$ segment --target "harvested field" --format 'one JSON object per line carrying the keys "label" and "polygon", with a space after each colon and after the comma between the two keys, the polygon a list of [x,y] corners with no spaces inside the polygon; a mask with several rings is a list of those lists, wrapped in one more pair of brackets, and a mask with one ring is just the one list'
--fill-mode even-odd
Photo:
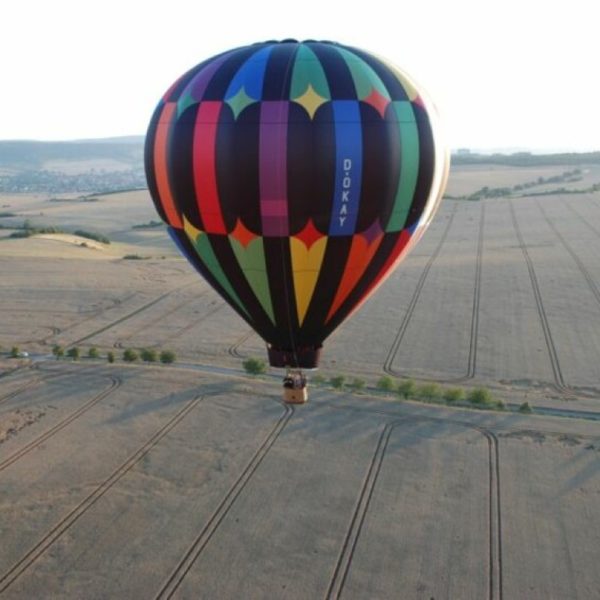
{"label": "harvested field", "polygon": [[[2,220],[100,230],[114,242],[100,251],[38,238],[0,240],[0,526],[0,595],[4,598],[385,598],[593,598],[600,585],[597,566],[600,543],[600,439],[597,421],[600,384],[600,195],[564,194],[473,202],[446,200],[423,240],[371,300],[324,343],[322,374],[364,378],[369,391],[358,395],[312,386],[308,405],[292,407],[280,403],[279,377],[246,378],[240,366],[244,357],[265,357],[264,344],[175,251],[163,228],[131,229],[157,218],[145,191],[101,197],[97,202],[11,197],[2,199],[18,216]],[[570,418],[470,410],[402,401],[374,394],[375,382],[384,375],[463,387],[487,386],[498,399],[516,407],[525,400],[538,409],[569,411]],[[526,182],[572,169],[560,166],[547,170],[462,168],[453,172],[449,191]],[[126,348],[172,349],[178,357],[174,365],[125,364],[121,355]],[[55,360],[50,352],[55,344],[81,349],[81,361]],[[14,345],[31,357],[7,358]],[[597,171],[581,168],[591,186]],[[126,253],[150,257],[146,260],[123,260]],[[91,347],[99,349],[101,359],[86,358]],[[115,364],[105,362],[109,350],[116,354]]]}

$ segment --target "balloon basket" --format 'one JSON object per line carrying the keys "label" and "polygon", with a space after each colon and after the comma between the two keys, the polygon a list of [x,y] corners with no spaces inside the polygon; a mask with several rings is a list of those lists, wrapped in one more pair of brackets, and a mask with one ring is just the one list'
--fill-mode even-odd
{"label": "balloon basket", "polygon": [[288,370],[283,380],[283,399],[286,404],[302,404],[306,403],[308,399],[306,378],[301,371],[293,370]]}

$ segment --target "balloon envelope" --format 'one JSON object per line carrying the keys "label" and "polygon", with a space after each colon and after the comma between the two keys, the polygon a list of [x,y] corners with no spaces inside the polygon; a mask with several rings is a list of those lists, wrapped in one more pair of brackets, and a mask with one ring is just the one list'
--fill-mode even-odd
{"label": "balloon envelope", "polygon": [[157,210],[183,254],[231,306],[266,341],[272,366],[315,367],[322,343],[347,316],[363,303],[400,261],[429,224],[441,198],[448,167],[448,155],[435,139],[433,110],[413,81],[402,71],[364,51],[330,42],[288,40],[255,44],[226,52],[197,65],[174,83],[160,101],[151,120],[146,138],[145,163],[148,185]]}

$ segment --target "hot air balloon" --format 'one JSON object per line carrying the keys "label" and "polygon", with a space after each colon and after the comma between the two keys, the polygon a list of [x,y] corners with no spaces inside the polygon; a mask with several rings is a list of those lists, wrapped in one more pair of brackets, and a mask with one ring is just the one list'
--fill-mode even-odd
{"label": "hot air balloon", "polygon": [[176,81],[162,97],[149,124],[145,148],[145,167],[149,189],[157,210],[182,254],[229,304],[266,342],[271,366],[298,369],[316,368],[324,340],[377,289],[426,230],[441,199],[448,169],[448,155],[435,136],[435,111],[410,77],[386,61],[364,51],[332,42],[286,40],[254,44],[224,52],[195,66]]}

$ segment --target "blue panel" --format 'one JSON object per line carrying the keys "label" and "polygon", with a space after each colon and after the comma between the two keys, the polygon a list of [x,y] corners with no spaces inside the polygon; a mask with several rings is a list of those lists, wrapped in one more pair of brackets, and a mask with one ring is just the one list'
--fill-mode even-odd
{"label": "blue panel", "polygon": [[255,53],[245,62],[232,79],[225,94],[225,101],[235,96],[240,90],[243,87],[247,95],[255,100],[260,100],[262,96],[263,84],[267,62],[273,46],[268,46]]}
{"label": "blue panel", "polygon": [[350,235],[354,234],[359,207],[362,177],[362,137],[361,120],[358,101],[350,100],[333,101],[336,151],[336,169],[334,199],[330,224],[329,235],[335,236]]}

